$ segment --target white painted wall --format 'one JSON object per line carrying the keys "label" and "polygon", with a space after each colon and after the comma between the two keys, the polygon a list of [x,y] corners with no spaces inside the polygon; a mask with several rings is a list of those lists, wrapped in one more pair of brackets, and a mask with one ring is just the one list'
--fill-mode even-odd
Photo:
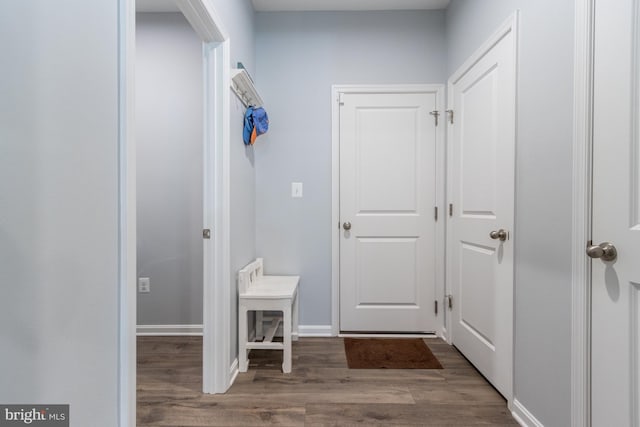
{"label": "white painted wall", "polygon": [[138,293],[137,305],[138,325],[177,325],[202,324],[203,290],[202,266],[203,256],[202,252],[203,136],[203,75],[202,42],[181,13],[138,13],[136,19],[136,129],[137,155],[137,241],[138,277],[150,277],[151,293]]}
{"label": "white painted wall", "polygon": [[0,286],[3,292],[0,301],[0,403],[69,403],[74,426],[117,426],[118,404],[118,2],[73,0],[62,2],[22,0],[2,3],[0,22],[2,77],[0,81]]}
{"label": "white painted wall", "polygon": [[517,119],[515,262],[515,398],[523,405],[545,426],[570,426],[570,393],[571,217],[573,65],[573,2],[508,0],[453,0],[447,12],[447,28],[448,74],[453,73],[472,52],[516,9],[521,9]]}
{"label": "white painted wall", "polygon": [[[257,85],[267,102],[267,109],[270,119],[270,131],[256,141],[256,252],[265,259],[265,268],[268,273],[301,274],[300,293],[300,323],[306,325],[329,325],[331,321],[331,235],[333,228],[331,221],[331,111],[330,96],[332,84],[442,83],[446,80],[444,12],[407,11],[403,12],[281,13],[258,13],[256,31]],[[304,183],[303,199],[291,199],[291,185],[292,181]]]}

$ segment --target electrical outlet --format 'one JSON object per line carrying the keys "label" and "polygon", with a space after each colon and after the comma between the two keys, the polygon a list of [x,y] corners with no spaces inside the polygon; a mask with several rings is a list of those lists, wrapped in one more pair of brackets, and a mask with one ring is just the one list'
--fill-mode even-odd
{"label": "electrical outlet", "polygon": [[303,194],[303,184],[300,182],[292,182],[291,189],[291,197],[294,198],[302,198]]}
{"label": "electrical outlet", "polygon": [[141,293],[149,293],[150,291],[150,278],[148,277],[140,277],[138,280],[138,292]]}

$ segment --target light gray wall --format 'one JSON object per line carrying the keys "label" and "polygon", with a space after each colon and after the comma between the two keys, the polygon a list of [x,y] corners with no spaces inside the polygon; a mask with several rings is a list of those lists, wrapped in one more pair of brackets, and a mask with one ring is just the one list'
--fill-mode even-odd
{"label": "light gray wall", "polygon": [[[256,141],[256,254],[265,258],[266,273],[301,274],[300,305],[301,325],[329,325],[331,321],[331,125],[331,84],[444,83],[446,78],[444,12],[409,11],[405,12],[279,13],[258,13],[256,31],[257,85],[265,100],[270,120],[270,130]],[[290,196],[292,181],[304,183],[303,198],[293,200]]]}
{"label": "light gray wall", "polygon": [[203,132],[203,77],[202,42],[181,13],[138,13],[136,19],[136,133],[137,155],[137,243],[138,277],[150,277],[151,293],[137,293],[138,325],[171,325],[202,324],[202,260]]}
{"label": "light gray wall", "polygon": [[104,0],[54,2],[35,0],[3,2],[0,17],[2,76],[0,80],[0,285],[2,292],[0,299],[0,403],[69,403],[73,426],[117,426],[118,404],[118,7],[117,2]]}
{"label": "light gray wall", "polygon": [[[237,356],[237,271],[255,258],[256,180],[253,149],[245,147],[242,138],[243,121],[245,109],[232,92],[231,99],[231,238],[231,264],[232,286],[231,323],[231,361]],[[231,63],[234,68],[237,62],[242,62],[252,76],[256,75],[255,65],[254,14],[250,0],[213,0],[214,6],[230,36],[231,44]]]}
{"label": "light gray wall", "polygon": [[573,44],[574,2],[507,0],[453,0],[447,12],[448,73],[452,74],[473,51],[516,9],[521,10],[518,79],[516,184],[515,311],[515,397],[540,421],[547,427],[570,425],[570,398],[571,216]]}

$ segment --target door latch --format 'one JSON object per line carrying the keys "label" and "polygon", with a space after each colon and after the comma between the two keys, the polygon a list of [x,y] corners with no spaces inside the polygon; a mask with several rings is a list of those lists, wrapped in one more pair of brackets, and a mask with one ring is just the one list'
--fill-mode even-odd
{"label": "door latch", "polygon": [[449,294],[445,296],[445,301],[449,309],[452,310],[453,308],[453,296],[450,294]]}
{"label": "door latch", "polygon": [[206,239],[210,239],[211,237],[211,230],[209,229],[203,229],[203,238]]}

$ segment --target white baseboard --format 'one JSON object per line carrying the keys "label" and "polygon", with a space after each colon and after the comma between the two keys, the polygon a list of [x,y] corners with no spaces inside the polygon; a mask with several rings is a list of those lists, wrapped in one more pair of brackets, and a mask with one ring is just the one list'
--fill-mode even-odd
{"label": "white baseboard", "polygon": [[443,327],[442,329],[441,336],[440,336],[443,340],[449,344],[452,344],[449,333],[446,327]]}
{"label": "white baseboard", "polygon": [[333,336],[332,331],[331,325],[299,325],[299,337],[329,337]]}
{"label": "white baseboard", "polygon": [[138,325],[136,332],[137,336],[203,336],[203,324],[197,324],[195,325]]}
{"label": "white baseboard", "polygon": [[526,427],[544,427],[543,424],[534,417],[517,399],[514,399],[512,403],[512,414],[514,418],[521,426]]}
{"label": "white baseboard", "polygon": [[239,367],[238,358],[235,358],[230,367],[229,374],[229,379],[230,377],[229,383],[229,387],[231,387],[234,383],[239,373]]}
{"label": "white baseboard", "polygon": [[432,333],[418,334],[420,333],[412,334],[383,333],[339,333],[338,336],[342,338],[414,338],[431,339],[435,339],[439,338],[436,334]]}
{"label": "white baseboard", "polygon": [[[331,329],[331,325],[298,325],[298,334],[292,334],[292,338],[303,337],[329,337],[333,336]],[[273,317],[269,316],[265,316],[263,319],[263,331],[266,331]],[[282,324],[280,324],[277,329],[275,336],[281,337],[283,333]],[[252,333],[255,334],[255,330],[251,330],[250,334]],[[251,341],[251,336],[249,340]],[[255,335],[252,337],[255,338]]]}

